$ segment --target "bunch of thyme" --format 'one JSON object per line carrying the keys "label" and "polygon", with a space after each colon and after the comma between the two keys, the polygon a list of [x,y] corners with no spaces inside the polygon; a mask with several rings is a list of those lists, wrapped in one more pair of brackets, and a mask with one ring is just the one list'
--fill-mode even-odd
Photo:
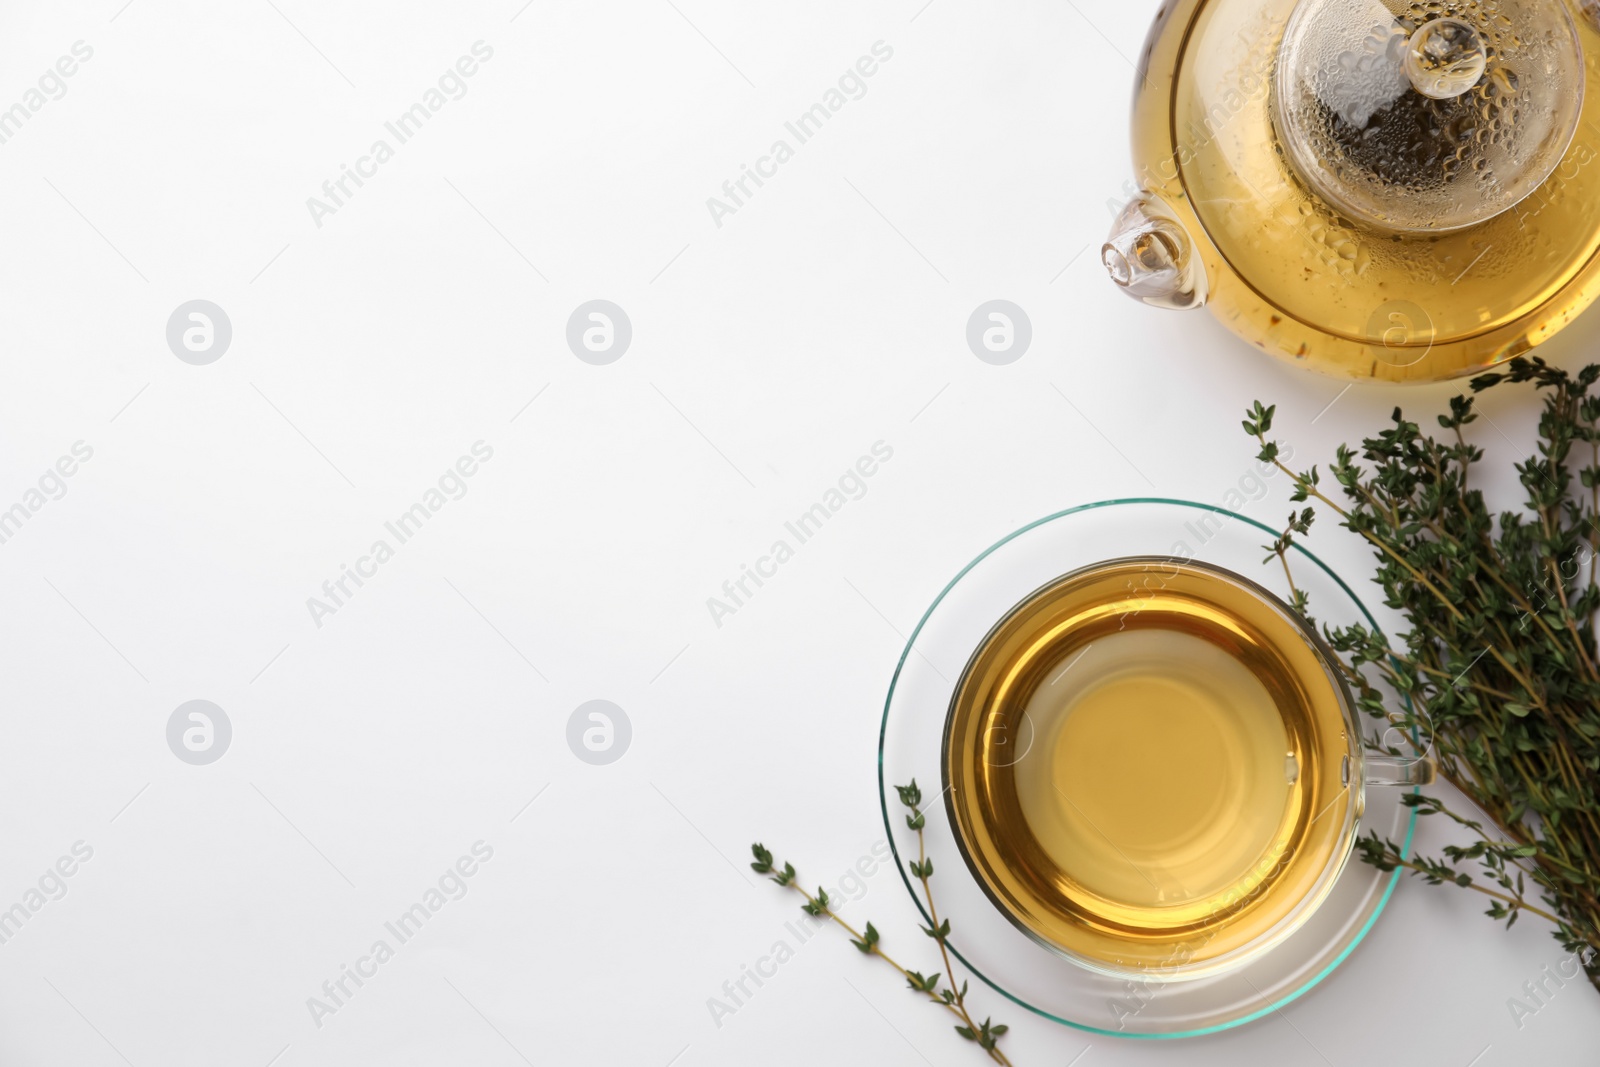
{"label": "bunch of thyme", "polygon": [[[1403,868],[1435,885],[1452,884],[1490,897],[1486,914],[1511,926],[1524,911],[1551,922],[1555,939],[1580,959],[1591,982],[1600,990],[1600,680],[1594,617],[1600,602],[1597,568],[1600,546],[1600,399],[1592,394],[1600,365],[1571,374],[1536,359],[1520,358],[1471,382],[1474,394],[1506,382],[1531,383],[1543,399],[1537,453],[1515,466],[1526,499],[1521,508],[1492,515],[1468,476],[1484,454],[1462,431],[1478,418],[1472,394],[1454,397],[1436,438],[1394,409],[1391,425],[1353,449],[1341,445],[1329,470],[1339,489],[1325,492],[1317,467],[1295,472],[1282,463],[1271,432],[1274,408],[1255,403],[1242,425],[1260,444],[1259,456],[1293,478],[1295,503],[1314,501],[1373,546],[1385,603],[1403,614],[1410,629],[1396,644],[1365,626],[1323,628],[1363,711],[1385,725],[1424,739],[1442,776],[1488,818],[1463,815],[1438,795],[1415,793],[1402,798],[1421,815],[1444,815],[1473,833],[1470,846],[1446,846],[1438,857],[1405,857],[1395,843],[1371,833],[1357,843],[1360,858],[1384,871]],[[1315,506],[1295,512],[1270,550],[1288,569],[1287,550],[1313,524]],[[1370,744],[1393,754],[1386,729]],[[1307,614],[1306,596],[1296,589],[1293,606]],[[1380,684],[1401,698],[1391,702]]]}
{"label": "bunch of thyme", "polygon": [[[945,970],[927,975],[907,969],[883,951],[880,936],[873,924],[867,921],[864,931],[858,931],[832,910],[830,898],[821,886],[814,895],[801,886],[794,866],[785,862],[779,870],[770,851],[760,843],[752,844],[753,870],[768,877],[779,886],[797,891],[805,898],[802,909],[809,916],[830,920],[849,933],[851,942],[860,952],[882,959],[905,978],[910,989],[960,1020],[953,1028],[964,1039],[980,1046],[996,1064],[1011,1064],[997,1044],[1009,1028],[985,1018],[982,1023],[975,1023],[966,1006],[967,982],[963,981],[958,991],[954,986],[955,976],[947,943],[951,929],[949,919],[939,920],[930,885],[934,864],[926,855],[924,833],[926,818],[921,810],[922,794],[914,779],[908,786],[895,786],[902,804],[911,811],[906,817],[907,826],[918,835],[918,859],[907,864],[912,875],[920,881],[932,923],[919,929],[938,944]],[[940,985],[945,975],[948,981]]]}

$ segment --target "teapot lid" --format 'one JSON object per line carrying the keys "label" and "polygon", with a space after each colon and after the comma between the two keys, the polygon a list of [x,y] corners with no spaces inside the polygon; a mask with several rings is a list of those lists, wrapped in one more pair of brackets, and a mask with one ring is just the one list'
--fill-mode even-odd
{"label": "teapot lid", "polygon": [[1292,166],[1314,191],[1353,221],[1404,233],[1443,233],[1479,224],[1515,206],[1548,179],[1569,146],[1580,121],[1585,82],[1583,49],[1565,3],[1548,0],[1301,0],[1289,21],[1278,53],[1273,90],[1273,122]]}

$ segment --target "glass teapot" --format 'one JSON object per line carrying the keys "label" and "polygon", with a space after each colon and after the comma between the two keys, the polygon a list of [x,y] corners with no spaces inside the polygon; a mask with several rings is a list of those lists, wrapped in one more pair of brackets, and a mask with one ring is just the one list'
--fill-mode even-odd
{"label": "glass teapot", "polygon": [[1169,0],[1158,15],[1142,54],[1133,108],[1133,149],[1137,178],[1101,252],[1114,284],[1146,304],[1169,309],[1208,308],[1241,338],[1277,356],[1331,375],[1357,380],[1430,381],[1467,374],[1527,351],[1562,329],[1600,292],[1600,0]]}

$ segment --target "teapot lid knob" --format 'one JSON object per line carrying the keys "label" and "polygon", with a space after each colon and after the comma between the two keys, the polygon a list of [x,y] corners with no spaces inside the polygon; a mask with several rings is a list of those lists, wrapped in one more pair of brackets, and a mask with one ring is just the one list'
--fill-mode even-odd
{"label": "teapot lid knob", "polygon": [[1471,24],[1456,18],[1442,17],[1424,23],[1411,35],[1404,57],[1404,69],[1413,88],[1424,96],[1436,100],[1452,99],[1471,91],[1482,79],[1487,69],[1487,51],[1481,36]]}

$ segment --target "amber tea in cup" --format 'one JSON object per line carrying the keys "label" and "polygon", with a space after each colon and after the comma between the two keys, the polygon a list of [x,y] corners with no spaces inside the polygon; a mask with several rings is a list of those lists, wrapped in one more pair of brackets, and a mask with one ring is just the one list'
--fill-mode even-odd
{"label": "amber tea in cup", "polygon": [[1034,593],[996,625],[973,656],[953,696],[944,740],[946,800],[964,857],[990,898],[1031,937],[1091,969],[1117,974],[1160,972],[1169,978],[1200,977],[1241,965],[1294,932],[1326,896],[1352,850],[1366,782],[1414,784],[1432,776],[1429,763],[1364,756],[1351,698],[1330,650],[1290,608],[1256,584],[1216,567],[1178,559],[1142,557],[1109,561],[1068,574]]}

